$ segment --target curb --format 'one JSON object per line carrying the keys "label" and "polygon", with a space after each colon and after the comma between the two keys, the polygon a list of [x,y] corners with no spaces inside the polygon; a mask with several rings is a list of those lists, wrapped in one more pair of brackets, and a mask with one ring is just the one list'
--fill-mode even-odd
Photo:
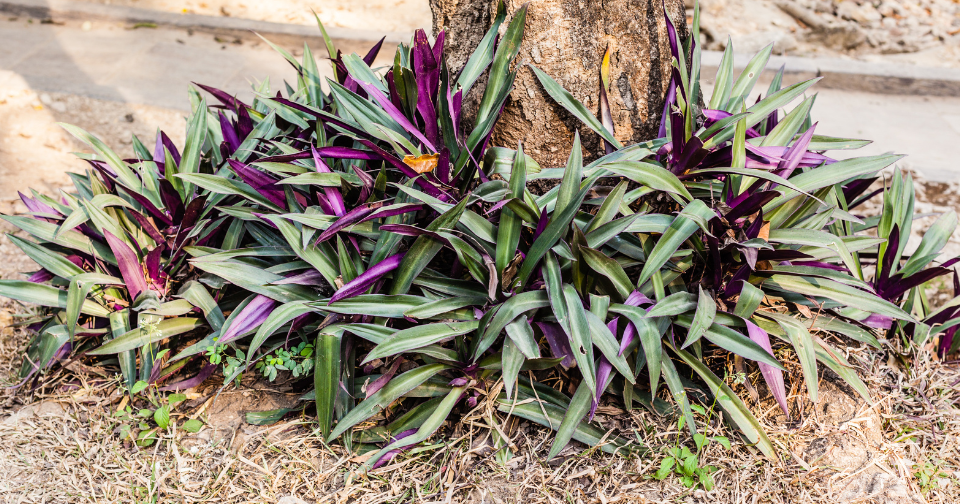
{"label": "curb", "polygon": [[[899,65],[833,58],[806,58],[786,56],[771,56],[767,67],[761,75],[761,78],[772,79],[780,67],[785,65],[783,83],[789,84],[817,77],[823,77],[816,87],[890,95],[916,95],[946,97],[960,97],[960,69]],[[702,75],[712,80],[715,76],[723,53],[716,51],[702,51]],[[734,54],[734,67],[740,71],[747,65],[752,55]]]}
{"label": "curb", "polygon": [[[56,21],[100,21],[130,23],[152,23],[160,27],[183,29],[236,37],[250,37],[254,31],[276,42],[301,44],[305,41],[323,45],[323,39],[318,27],[314,26],[267,22],[238,18],[192,14],[180,14],[146,9],[61,0],[0,0],[0,12],[17,16],[25,16]],[[381,32],[328,27],[327,31],[331,39],[354,42],[375,42],[385,37],[385,43],[394,45],[411,41],[412,33],[392,32]]]}
{"label": "curb", "polygon": [[[81,21],[90,20],[127,23],[152,23],[162,27],[190,30],[233,37],[251,37],[254,31],[277,43],[299,45],[305,42],[322,46],[323,40],[318,28],[313,26],[277,23],[227,17],[171,13],[139,8],[115,6],[65,0],[0,0],[0,12],[18,16],[26,16],[57,21]],[[761,76],[767,79],[772,78],[780,66],[785,65],[784,82],[788,84],[816,77],[824,77],[817,87],[823,88],[893,95],[917,95],[947,97],[960,97],[960,69],[899,65],[833,58],[806,58],[787,56],[771,56],[768,67]],[[348,52],[365,50],[369,44],[385,37],[386,45],[395,45],[409,41],[413,34],[400,32],[380,32],[331,27],[327,29],[329,36]],[[702,51],[702,75],[710,79],[714,78],[723,53],[716,51]],[[743,69],[752,56],[743,54],[734,54],[735,69]]]}

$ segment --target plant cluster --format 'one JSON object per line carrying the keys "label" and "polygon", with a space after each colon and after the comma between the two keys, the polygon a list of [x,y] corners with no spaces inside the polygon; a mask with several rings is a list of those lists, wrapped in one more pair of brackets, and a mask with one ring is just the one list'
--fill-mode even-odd
{"label": "plant cluster", "polygon": [[[729,44],[709,100],[700,90],[698,11],[689,41],[681,41],[667,16],[674,65],[658,139],[624,147],[616,138],[607,101],[609,53],[600,61],[600,119],[543,72],[531,67],[548,93],[604,141],[605,155],[592,158],[575,139],[565,168],[542,168],[522,150],[489,146],[491,134],[512,89],[525,15],[522,7],[498,36],[507,16],[502,2],[491,28],[458,75],[446,66],[443,32],[431,44],[423,30],[399,49],[384,73],[371,68],[380,44],[364,56],[341,54],[327,41],[335,78],[324,85],[309,47],[300,60],[277,48],[297,71],[297,83],[274,95],[264,81],[249,104],[213,88],[200,86],[220,103],[209,107],[196,90],[183,156],[161,133],[152,153],[134,138],[137,159],[121,159],[98,140],[73,127],[67,128],[94,148],[87,174],[74,176],[76,193],[25,198],[30,215],[3,217],[36,239],[10,238],[43,268],[27,281],[0,281],[0,294],[51,308],[33,322],[38,332],[25,360],[23,378],[35,380],[55,363],[85,355],[119,369],[130,388],[138,379],[151,385],[190,371],[194,376],[163,387],[175,391],[200,384],[221,364],[226,385],[254,368],[271,380],[288,369],[295,380],[312,371],[313,381],[298,381],[316,406],[320,431],[327,442],[340,438],[352,449],[375,452],[365,465],[375,466],[429,437],[459,408],[478,406],[524,418],[558,431],[548,456],[554,457],[572,438],[611,452],[644,450],[628,439],[609,434],[591,421],[603,397],[678,417],[700,446],[709,441],[699,433],[692,413],[714,404],[751,444],[772,457],[775,449],[746,404],[716,372],[729,360],[755,362],[769,390],[789,418],[783,366],[776,355],[797,359],[810,400],[817,401],[818,366],[825,366],[870,400],[866,387],[825,334],[837,334],[879,347],[877,332],[920,344],[939,335],[943,354],[957,350],[953,335],[960,323],[960,297],[935,310],[924,297],[923,284],[948,273],[954,261],[933,265],[958,221],[954,212],[941,216],[912,255],[904,252],[914,216],[911,178],[895,172],[880,217],[856,215],[878,173],[899,158],[893,155],[835,159],[827,151],[856,149],[865,141],[816,135],[809,113],[816,96],[803,97],[816,79],[782,87],[780,75],[755,103],[753,89],[771,53],[768,46],[736,78]],[[670,457],[691,485],[710,485],[710,468],[701,468],[690,449],[678,446]],[[534,180],[554,181],[553,188],[537,196],[527,186]],[[465,115],[462,103],[474,92],[477,114]],[[390,420],[368,428],[384,409]],[[662,399],[663,384],[674,404]]]}

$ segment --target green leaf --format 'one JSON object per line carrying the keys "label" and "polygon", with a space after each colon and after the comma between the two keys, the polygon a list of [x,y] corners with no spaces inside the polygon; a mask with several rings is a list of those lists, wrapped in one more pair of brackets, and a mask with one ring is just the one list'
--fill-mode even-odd
{"label": "green leaf", "polygon": [[174,336],[188,332],[200,327],[202,323],[200,319],[182,317],[178,318],[165,319],[155,325],[137,328],[107,342],[95,349],[87,353],[90,355],[102,355],[115,354],[134,349]]}
{"label": "green leaf", "polygon": [[[192,116],[188,121],[185,146],[182,154],[180,163],[177,170],[179,174],[195,174],[199,172],[199,169],[203,146],[206,140],[207,129],[206,120],[207,108],[205,100],[201,100],[198,106],[196,107]],[[189,183],[184,183],[182,190],[182,195],[185,200],[189,200],[194,193],[193,186]]]}
{"label": "green leaf", "polygon": [[153,415],[153,419],[160,429],[167,429],[170,423],[170,417],[169,410],[168,406],[164,405],[159,408],[155,411]]}
{"label": "green leaf", "polygon": [[[520,351],[512,339],[508,338],[504,342],[502,356],[501,372],[504,384],[504,390],[508,399],[512,396],[513,390],[515,386],[520,369],[524,362],[525,358],[524,354]],[[527,325],[525,319],[523,324]]]}
{"label": "green leaf", "polygon": [[688,336],[682,348],[685,348],[698,340],[703,336],[708,328],[713,324],[716,314],[717,307],[712,294],[703,291],[702,287],[698,286],[699,293],[697,309],[691,326],[688,330]]}
{"label": "green leaf", "polygon": [[636,328],[648,367],[648,372],[650,379],[650,390],[656,392],[661,371],[662,351],[661,335],[657,326],[652,319],[646,317],[646,313],[642,308],[624,305],[612,305],[609,311],[625,316]]}
{"label": "green leaf", "polygon": [[336,173],[327,173],[310,172],[283,179],[277,182],[279,184],[304,185],[314,185],[326,187],[341,187],[342,177]]}
{"label": "green leaf", "polygon": [[609,280],[616,290],[620,301],[625,300],[633,290],[632,283],[620,264],[616,260],[609,257],[597,250],[581,246],[579,249],[581,256],[589,266],[592,269]]}
{"label": "green leaf", "polygon": [[189,301],[192,305],[201,309],[208,323],[213,331],[219,331],[222,327],[225,319],[223,314],[216,302],[204,286],[200,282],[194,281],[188,281],[180,289],[178,296]]}
{"label": "green leaf", "polygon": [[493,61],[499,29],[506,17],[506,9],[504,3],[500,0],[493,23],[466,62],[457,79],[456,85],[461,88],[463,96],[466,97],[474,84],[488,66]]}
{"label": "green leaf", "polygon": [[83,273],[83,270],[64,257],[47,249],[43,246],[8,233],[7,237],[25,253],[29,257],[42,267],[57,276],[67,279],[75,275]]}
{"label": "green leaf", "polygon": [[734,83],[730,93],[730,101],[734,102],[739,101],[746,101],[767,63],[770,57],[773,47],[772,43],[766,46],[755,55],[740,74]]}
{"label": "green leaf", "polygon": [[563,288],[566,310],[569,317],[569,324],[568,328],[572,350],[576,361],[580,368],[584,383],[588,387],[591,398],[596,396],[596,385],[593,349],[594,344],[585,310],[578,294],[572,285],[566,284]]}
{"label": "green leaf", "polygon": [[530,248],[518,274],[521,287],[525,287],[527,281],[542,257],[550,250],[567,230],[577,213],[585,195],[590,188],[588,187],[580,190],[570,203],[560,210],[559,214],[555,214],[543,232],[534,242]]}
{"label": "green leaf", "polygon": [[[503,208],[501,214],[498,229],[495,257],[495,264],[498,275],[502,278],[504,271],[514,258],[519,243],[522,224],[521,218],[512,210],[508,208]],[[510,176],[510,190],[513,198],[522,198],[526,183],[526,165],[522,145],[518,149]],[[504,290],[509,287],[504,285]]]}
{"label": "green leaf", "polygon": [[[0,280],[0,296],[11,298],[23,302],[58,308],[66,308],[68,304],[68,292],[52,286],[25,281],[7,280]],[[107,317],[112,311],[90,300],[84,300],[79,312],[98,317]]]}
{"label": "green leaf", "polygon": [[[813,192],[822,188],[839,184],[848,180],[866,175],[871,175],[892,164],[903,156],[885,154],[881,155],[847,159],[792,176],[790,180],[796,187],[804,191]],[[763,208],[765,216],[776,208],[799,195],[795,190],[786,190],[784,194],[767,203]]]}
{"label": "green leaf", "polygon": [[363,469],[368,469],[374,465],[383,455],[392,450],[420,443],[426,439],[444,423],[452,410],[466,389],[465,387],[457,387],[452,389],[436,408],[433,412],[423,423],[416,433],[389,444],[376,453],[363,465]]}
{"label": "green leaf", "polygon": [[[719,316],[716,322],[709,327],[705,333],[704,337],[711,342],[724,349],[748,359],[767,364],[782,371],[786,371],[775,357],[758,344],[746,336],[731,328],[718,322]],[[689,329],[693,319],[688,315],[680,315],[675,320],[676,325]]]}
{"label": "green leaf", "polygon": [[677,194],[689,201],[694,199],[682,182],[674,174],[662,167],[654,164],[640,161],[619,161],[605,164],[604,168],[612,172],[630,179],[655,190]]}
{"label": "green leaf", "polygon": [[614,136],[610,131],[605,128],[589,109],[588,109],[571,94],[567,91],[554,79],[539,69],[534,66],[530,65],[530,67],[534,72],[546,91],[555,101],[608,142],[616,149],[621,149],[623,146]]}
{"label": "green leaf", "polygon": [[251,341],[247,352],[248,366],[252,360],[255,353],[265,341],[284,325],[297,317],[315,310],[301,301],[297,301],[284,304],[274,309],[267,318],[260,326],[256,334]]}
{"label": "green leaf", "polygon": [[486,297],[474,297],[453,297],[441,299],[418,306],[403,313],[405,317],[420,319],[427,319],[469,306],[480,306],[486,303]]}
{"label": "green leaf", "polygon": [[[412,282],[435,256],[443,245],[438,239],[425,235],[420,235],[412,244],[394,274],[394,279],[389,292],[393,295],[404,294],[408,291]],[[425,230],[433,232],[452,229],[461,218],[469,198],[464,198],[461,202],[431,222]]]}
{"label": "green leaf", "polygon": [[719,378],[706,366],[699,360],[685,351],[672,348],[667,344],[686,364],[696,372],[707,385],[711,393],[716,399],[719,406],[726,411],[731,422],[737,426],[748,440],[755,445],[764,455],[770,458],[775,458],[775,450],[763,428],[748,408],[733,391],[730,387]]}
{"label": "green leaf", "polygon": [[476,330],[480,322],[475,320],[464,322],[443,322],[419,325],[406,329],[398,331],[376,347],[369,353],[361,364],[369,362],[375,359],[391,356],[443,341]]}
{"label": "green leaf", "polygon": [[813,278],[784,275],[774,275],[764,281],[764,286],[774,288],[783,292],[800,294],[831,299],[843,305],[854,306],[860,309],[907,321],[914,321],[912,317],[895,305],[872,294],[828,279]]}
{"label": "green leaf", "polygon": [[733,45],[728,36],[728,42],[726,46],[720,62],[715,80],[715,85],[708,106],[711,109],[723,109],[729,100],[732,91],[733,83]]}
{"label": "green leaf", "polygon": [[[549,460],[555,458],[565,446],[569,443],[581,422],[588,412],[596,392],[595,387],[583,379],[574,394],[559,426],[547,458]],[[589,368],[581,367],[584,371]]]}
{"label": "green leaf", "polygon": [[510,67],[519,52],[524,30],[527,6],[525,5],[516,11],[503,36],[498,43],[488,75],[488,80],[478,110],[476,121],[478,125],[485,122],[496,115],[499,109],[498,104],[509,91],[515,73],[510,71]]}
{"label": "green leaf", "polygon": [[483,330],[483,335],[477,342],[476,347],[472,353],[474,360],[478,359],[493,343],[508,324],[522,314],[536,309],[546,307],[549,303],[546,292],[539,290],[519,294],[512,297],[501,305],[494,316]]}
{"label": "green leaf", "polygon": [[583,176],[582,150],[580,141],[579,132],[575,132],[574,140],[557,194],[554,210],[558,212],[562,211],[572,204],[580,205],[574,202],[577,192],[581,190],[581,181]]}
{"label": "green leaf", "polygon": [[787,335],[800,361],[802,372],[810,400],[816,404],[818,396],[818,378],[816,362],[816,346],[812,336],[804,325],[799,321],[792,317],[774,312],[764,312],[762,316],[774,319]]}
{"label": "green leaf", "polygon": [[186,431],[192,433],[196,433],[200,431],[203,426],[203,422],[197,419],[190,419],[183,423],[182,428]]}
{"label": "green leaf", "polygon": [[621,373],[629,384],[635,384],[635,376],[625,358],[619,351],[619,345],[615,336],[598,316],[588,310],[585,314],[592,337],[592,342],[601,352],[617,371]]}
{"label": "green leaf", "polygon": [[526,357],[530,359],[536,359],[541,357],[538,345],[532,328],[527,319],[526,315],[522,315],[511,323],[506,326],[506,331],[509,338],[520,352]]}
{"label": "green leaf", "polygon": [[0,215],[0,219],[6,220],[15,226],[42,241],[50,242],[71,249],[78,250],[87,254],[95,256],[115,266],[117,262],[109,246],[98,241],[91,241],[90,238],[76,231],[64,231],[58,234],[58,225],[38,220],[31,217]]}
{"label": "green leaf", "polygon": [[320,311],[353,315],[367,315],[376,317],[403,318],[405,313],[414,308],[428,304],[431,300],[424,297],[408,295],[398,295],[366,294],[339,301],[328,305],[322,302],[312,305]]}
{"label": "green leaf", "polygon": [[407,371],[393,378],[382,388],[368,397],[349,412],[338,422],[336,427],[327,439],[334,440],[349,429],[359,423],[364,421],[420,385],[441,371],[451,367],[443,364],[428,364]]}
{"label": "green leaf", "polygon": [[683,209],[670,226],[657,242],[650,254],[641,272],[637,285],[641,286],[668,261],[677,250],[699,227],[698,219],[703,221],[711,219],[717,214],[700,200],[694,200]]}
{"label": "green leaf", "polygon": [[79,127],[64,123],[57,123],[64,129],[79,140],[91,146],[100,158],[108,164],[117,174],[119,181],[132,190],[139,191],[142,185],[138,177],[119,156],[108,146],[102,141]]}
{"label": "green leaf", "polygon": [[334,408],[340,388],[341,354],[341,334],[330,334],[322,332],[317,337],[315,345],[314,364],[314,384],[316,392],[316,404],[318,419],[323,439],[328,442],[332,440],[330,436],[334,413]]}
{"label": "green leaf", "polygon": [[[498,411],[511,414],[550,428],[555,428],[560,425],[568,410],[563,407],[547,402],[537,401],[529,402],[525,399],[515,403],[502,400],[498,401]],[[601,450],[608,453],[646,451],[637,447],[630,447],[628,441],[618,436],[613,435],[593,425],[580,421],[574,425],[571,438],[593,447],[599,446]],[[543,398],[543,391],[539,394]]]}
{"label": "green leaf", "polygon": [[263,295],[282,303],[286,303],[294,301],[315,301],[317,297],[312,289],[299,285],[269,285],[285,278],[252,265],[236,261],[191,260],[191,264],[202,270],[220,277],[229,282],[248,291]]}

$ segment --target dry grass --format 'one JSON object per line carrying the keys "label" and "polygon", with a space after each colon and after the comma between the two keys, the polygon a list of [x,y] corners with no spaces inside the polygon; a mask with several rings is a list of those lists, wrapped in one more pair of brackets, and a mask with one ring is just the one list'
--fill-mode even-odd
{"label": "dry grass", "polygon": [[[781,453],[781,460],[767,461],[737,440],[730,451],[713,442],[701,456],[701,463],[717,466],[715,490],[687,490],[672,476],[662,483],[649,477],[660,466],[660,451],[645,457],[610,455],[573,443],[553,462],[542,461],[552,437],[546,430],[515,419],[501,423],[514,446],[513,456],[502,466],[496,460],[486,424],[491,413],[484,401],[455,428],[448,428],[429,443],[395,458],[389,465],[362,476],[353,472],[361,459],[337,446],[323,446],[306,416],[263,427],[244,425],[230,432],[207,427],[195,435],[171,426],[152,447],[142,448],[118,438],[120,423],[111,415],[123,401],[114,382],[79,372],[64,371],[35,393],[5,391],[0,419],[0,502],[302,502],[490,502],[707,502],[752,503],[839,502],[865,474],[884,473],[909,485],[886,495],[861,492],[859,502],[921,502],[920,497],[897,500],[899,494],[923,495],[927,502],[958,502],[960,410],[956,405],[960,375],[955,364],[937,362],[927,353],[909,373],[896,363],[895,354],[852,348],[848,357],[861,369],[877,399],[874,407],[859,402],[852,417],[835,422],[828,404],[801,408],[805,391],[794,383],[794,423],[787,423],[767,400],[755,408]],[[608,427],[634,434],[643,445],[661,447],[690,442],[687,433],[678,433],[674,422],[637,409],[628,415],[607,404],[597,417]],[[869,462],[839,471],[809,457],[811,444],[839,436],[869,448]],[[9,377],[27,338],[21,331],[6,327],[0,337],[0,372]],[[912,474],[927,463],[942,473],[926,486]],[[711,435],[733,435],[716,421],[699,425]],[[177,421],[211,410],[205,404],[176,413]],[[879,442],[870,447],[872,430],[880,433]],[[824,394],[832,385],[824,379]]]}

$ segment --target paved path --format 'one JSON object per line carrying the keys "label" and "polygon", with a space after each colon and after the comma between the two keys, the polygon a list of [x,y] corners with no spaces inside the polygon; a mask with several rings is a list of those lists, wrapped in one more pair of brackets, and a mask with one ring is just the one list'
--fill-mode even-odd
{"label": "paved path", "polygon": [[[247,41],[240,44],[217,42],[212,35],[160,29],[129,29],[100,22],[87,31],[74,24],[59,26],[20,21],[0,20],[0,86],[11,79],[21,79],[36,91],[70,93],[105,99],[185,110],[189,107],[186,90],[191,81],[215,86],[249,98],[249,81],[269,77],[274,90],[281,89],[283,78],[294,79],[293,69],[266,44]],[[909,155],[906,162],[935,180],[960,179],[960,164],[955,153],[960,144],[960,98],[909,96],[890,96],[825,89],[820,91],[814,110],[815,119],[821,122],[818,133],[872,139],[875,143],[861,152],[873,154],[892,151]],[[328,72],[329,66],[321,64],[320,68]],[[315,54],[325,54],[324,50],[315,50]]]}

